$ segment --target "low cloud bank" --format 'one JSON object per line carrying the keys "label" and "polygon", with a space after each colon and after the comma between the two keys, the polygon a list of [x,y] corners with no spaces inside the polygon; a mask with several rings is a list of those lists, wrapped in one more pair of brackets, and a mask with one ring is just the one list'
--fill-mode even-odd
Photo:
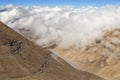
{"label": "low cloud bank", "polygon": [[63,47],[67,47],[73,45],[79,46],[83,46],[88,45],[95,42],[96,40],[101,39],[104,31],[110,31],[116,29],[120,29],[120,6],[113,6],[95,7],[84,7],[80,8],[68,7],[46,7],[34,6],[28,7],[18,6],[9,5],[5,6],[0,6],[0,21],[1,21],[8,25],[12,28],[16,30],[22,29],[26,30],[30,30],[33,34],[33,35],[37,37],[36,43],[40,45],[48,44],[51,43],[55,43],[60,46]]}

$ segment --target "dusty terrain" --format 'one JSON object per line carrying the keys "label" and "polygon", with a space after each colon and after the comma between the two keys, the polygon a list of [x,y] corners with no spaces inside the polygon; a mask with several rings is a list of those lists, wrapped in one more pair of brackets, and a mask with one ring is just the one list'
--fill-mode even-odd
{"label": "dusty terrain", "polygon": [[46,49],[44,49],[36,45],[30,41],[26,39],[25,38],[2,23],[0,23],[0,80],[104,80],[104,79],[92,74],[88,72],[83,71],[79,71],[72,67],[67,63],[63,60],[55,55],[53,53]]}
{"label": "dusty terrain", "polygon": [[[51,48],[51,49],[56,55],[60,57],[66,61],[75,68],[79,70],[80,70],[84,71],[89,72],[98,76],[104,78],[108,80],[120,80],[120,67],[119,69],[120,63],[120,30],[118,29],[116,29],[116,30],[104,32],[103,34],[104,34],[103,38],[100,40],[96,40],[96,43],[84,47],[80,47],[72,46],[65,49],[56,45],[51,46],[53,45],[51,44],[46,46],[49,48]],[[28,32],[23,30],[24,31],[20,31],[24,36],[33,41],[36,42],[37,37],[33,37],[32,35],[28,35],[33,33],[29,33],[31,32],[29,30]]]}
{"label": "dusty terrain", "polygon": [[65,49],[58,47],[54,48],[54,51],[58,52],[56,54],[61,57],[69,63],[76,68],[80,70],[82,70],[95,74],[108,80],[120,80],[120,30],[113,30],[115,31],[107,32],[105,33],[103,39],[101,40],[96,41],[96,43],[92,45],[84,47],[79,48],[74,46],[70,47],[66,49]]}

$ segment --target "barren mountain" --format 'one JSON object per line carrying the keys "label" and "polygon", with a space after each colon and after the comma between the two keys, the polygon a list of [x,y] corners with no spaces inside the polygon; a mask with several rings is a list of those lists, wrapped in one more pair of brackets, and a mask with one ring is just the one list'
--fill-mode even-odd
{"label": "barren mountain", "polygon": [[118,29],[116,30],[109,32],[105,32],[104,37],[100,40],[96,41],[96,43],[95,44],[84,47],[79,47],[79,48],[74,46],[68,47],[70,48],[65,49],[58,47],[54,48],[55,53],[61,57],[76,68],[80,70],[82,70],[95,74],[108,80],[120,80],[120,67],[119,69],[120,65],[120,30]]}
{"label": "barren mountain", "polygon": [[[102,77],[108,80],[120,80],[120,68],[119,70],[120,62],[120,30],[118,29],[111,31],[107,31],[103,33],[104,35],[102,39],[98,40],[96,40],[96,42],[94,44],[83,47],[78,47],[74,45],[67,48],[64,48],[57,45],[52,44],[48,44],[47,47],[51,49],[56,55],[60,57],[66,61],[75,68],[79,70],[80,70],[84,71],[89,72],[96,75],[100,77]],[[24,36],[33,41],[36,42],[37,37],[31,35],[29,34],[33,34],[29,31],[21,30],[20,33],[22,33]]]}
{"label": "barren mountain", "polygon": [[48,50],[46,49],[44,49],[36,45],[30,41],[26,39],[25,38],[2,23],[0,23],[0,80],[104,80],[104,79],[90,73],[83,71],[79,71],[75,69],[65,62],[65,61],[58,57],[54,54]]}

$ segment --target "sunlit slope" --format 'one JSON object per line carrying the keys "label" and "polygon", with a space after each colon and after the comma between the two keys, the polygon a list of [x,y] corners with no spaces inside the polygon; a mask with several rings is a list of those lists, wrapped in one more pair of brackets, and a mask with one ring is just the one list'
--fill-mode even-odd
{"label": "sunlit slope", "polygon": [[66,49],[65,49],[58,47],[54,48],[54,50],[58,56],[59,55],[61,57],[76,68],[80,70],[83,70],[97,75],[107,79],[109,80],[111,79],[115,80],[119,80],[120,74],[120,67],[119,69],[120,65],[120,30],[118,29],[119,30],[110,31],[112,32],[107,32],[105,33],[103,38],[100,40],[96,41],[96,43],[95,44],[84,47],[80,47],[72,46]]}

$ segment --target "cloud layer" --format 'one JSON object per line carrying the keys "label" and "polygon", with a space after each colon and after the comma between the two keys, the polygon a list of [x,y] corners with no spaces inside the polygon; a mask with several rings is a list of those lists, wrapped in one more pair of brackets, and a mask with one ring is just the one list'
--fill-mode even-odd
{"label": "cloud layer", "polygon": [[5,6],[0,6],[0,21],[1,21],[8,25],[12,28],[16,30],[22,29],[29,30],[33,33],[33,35],[37,37],[36,43],[40,45],[48,44],[51,43],[55,43],[60,46],[65,47],[67,47],[73,45],[80,46],[84,46],[95,42],[96,40],[101,39],[104,31],[110,31],[116,29],[120,29],[120,6],[113,6],[95,7],[84,7],[80,8],[66,7],[46,7],[34,6],[28,7],[18,6],[9,5]]}

